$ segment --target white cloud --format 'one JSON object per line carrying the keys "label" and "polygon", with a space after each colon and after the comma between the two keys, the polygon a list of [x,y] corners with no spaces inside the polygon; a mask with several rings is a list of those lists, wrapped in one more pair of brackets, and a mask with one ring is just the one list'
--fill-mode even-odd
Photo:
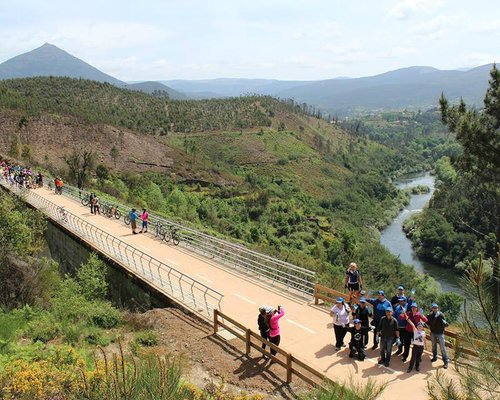
{"label": "white cloud", "polygon": [[469,66],[473,67],[481,65],[489,64],[491,63],[500,61],[500,53],[494,54],[490,54],[478,52],[471,52],[464,56],[463,61],[463,66]]}
{"label": "white cloud", "polygon": [[359,40],[351,40],[350,42],[339,44],[334,43],[323,45],[323,50],[327,52],[330,56],[334,57],[335,62],[338,63],[347,64],[360,61],[366,57],[366,53],[363,46]]}
{"label": "white cloud", "polygon": [[398,58],[402,56],[416,55],[421,54],[421,50],[418,49],[414,47],[406,46],[395,46],[397,47],[392,47],[386,50],[381,51],[378,55],[379,58],[388,59],[393,59]]}
{"label": "white cloud", "polygon": [[471,26],[470,32],[474,33],[485,34],[490,34],[499,33],[500,31],[500,19],[496,19],[498,20],[489,21],[485,21],[479,24],[472,27]]}
{"label": "white cloud", "polygon": [[399,0],[396,5],[391,8],[388,13],[387,17],[390,19],[398,19],[400,20],[410,18],[413,14],[420,13],[430,13],[440,7],[444,2],[444,0]]}
{"label": "white cloud", "polygon": [[419,36],[423,39],[430,40],[436,40],[441,39],[445,37],[450,37],[452,28],[456,28],[465,23],[462,17],[454,15],[440,15],[430,20],[420,24],[415,27],[413,32]]}

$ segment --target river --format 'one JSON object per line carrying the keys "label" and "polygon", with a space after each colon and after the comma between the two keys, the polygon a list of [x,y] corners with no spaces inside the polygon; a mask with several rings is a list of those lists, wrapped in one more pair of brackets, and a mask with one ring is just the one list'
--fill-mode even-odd
{"label": "river", "polygon": [[383,245],[393,254],[399,257],[402,262],[413,266],[416,271],[429,275],[435,279],[441,286],[442,290],[448,292],[452,291],[463,295],[463,291],[459,284],[459,275],[454,271],[423,260],[418,257],[412,247],[411,242],[406,236],[402,228],[404,221],[409,217],[414,214],[422,211],[434,193],[435,187],[435,178],[428,173],[422,173],[413,175],[399,181],[396,185],[399,189],[403,189],[419,185],[426,185],[431,189],[429,193],[417,195],[411,195],[410,203],[404,208],[386,229],[382,232],[380,240]]}

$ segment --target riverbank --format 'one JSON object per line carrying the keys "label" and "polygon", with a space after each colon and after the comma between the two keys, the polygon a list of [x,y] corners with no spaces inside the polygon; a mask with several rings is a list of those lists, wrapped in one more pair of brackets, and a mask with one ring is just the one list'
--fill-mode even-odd
{"label": "riverbank", "polygon": [[398,181],[395,186],[402,190],[420,185],[424,185],[430,188],[428,193],[410,194],[410,201],[406,206],[382,232],[380,239],[381,244],[387,248],[392,254],[396,256],[405,264],[412,265],[416,271],[432,277],[440,284],[443,291],[448,292],[454,292],[463,295],[463,290],[460,285],[460,278],[458,274],[451,274],[448,269],[424,260],[418,257],[412,246],[411,240],[408,239],[403,229],[404,222],[411,216],[422,211],[432,197],[435,190],[435,179],[429,172],[410,175]]}

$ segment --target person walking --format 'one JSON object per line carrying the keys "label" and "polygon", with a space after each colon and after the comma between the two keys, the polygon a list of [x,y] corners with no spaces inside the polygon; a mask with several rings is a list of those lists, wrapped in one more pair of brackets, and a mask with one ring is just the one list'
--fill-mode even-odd
{"label": "person walking", "polygon": [[403,352],[403,348],[407,342],[409,347],[409,343],[406,339],[407,334],[406,327],[407,323],[406,319],[407,305],[407,300],[406,296],[401,296],[399,299],[399,304],[395,307],[393,315],[398,322],[399,337],[401,343],[398,347],[398,349],[395,354],[398,355]]}
{"label": "person walking", "polygon": [[406,332],[405,341],[408,342],[404,345],[404,349],[402,361],[405,363],[409,355],[409,351],[413,335],[414,328],[413,327],[418,325],[418,323],[422,322],[426,323],[428,321],[426,317],[419,312],[417,303],[412,303],[410,307],[411,311],[407,311],[404,316],[400,316],[400,319],[408,317],[407,321],[410,320],[414,323],[412,324],[407,324],[405,328]]}
{"label": "person walking", "polygon": [[132,232],[133,234],[137,234],[136,230],[137,226],[136,221],[137,217],[135,208],[131,208],[133,209],[129,212],[129,216]]}
{"label": "person walking", "polygon": [[[268,323],[268,319],[266,318],[267,312],[267,307],[262,305],[259,309],[259,313],[257,322],[261,337],[266,340],[270,339],[269,338],[269,334],[270,328]],[[266,344],[263,340],[262,346],[261,346],[264,351],[266,347]],[[268,359],[268,358],[264,353],[263,356],[264,359]]]}
{"label": "person walking", "polygon": [[349,314],[351,310],[342,297],[336,299],[336,304],[330,309],[330,314],[333,318],[333,325],[335,334],[336,344],[335,343],[336,350],[340,350],[343,345],[344,347],[344,339],[347,332],[347,328],[349,325]]}
{"label": "person walking", "polygon": [[371,323],[374,328],[374,343],[372,349],[373,350],[377,349],[379,342],[378,328],[381,318],[385,317],[387,308],[391,307],[390,302],[386,299],[384,290],[378,290],[378,299],[366,299],[369,303],[373,305],[373,319]]}
{"label": "person walking", "polygon": [[354,309],[352,314],[355,319],[359,319],[361,322],[361,326],[366,329],[366,333],[363,339],[363,345],[365,349],[368,344],[368,333],[370,325],[369,322],[369,318],[373,315],[370,309],[366,306],[366,302],[367,302],[365,297],[361,297],[359,301],[359,305],[354,305]]}
{"label": "person walking", "polygon": [[357,268],[357,263],[351,262],[346,272],[345,281],[344,283],[345,287],[348,291],[348,303],[352,302],[352,297],[358,298],[359,292],[362,288],[362,278],[360,272]]}
{"label": "person walking", "polygon": [[[277,310],[273,310],[269,318],[269,341],[275,345],[279,346],[281,335],[280,337],[280,332],[279,319],[284,316],[285,312],[284,308],[279,305]],[[271,353],[274,357],[277,352],[276,350],[271,348]],[[275,363],[271,359],[271,364]]]}
{"label": "person walking", "polygon": [[385,312],[386,316],[382,317],[379,323],[377,331],[380,336],[380,342],[381,347],[380,352],[380,359],[377,363],[382,364],[386,367],[389,367],[391,358],[392,347],[395,336],[398,347],[400,343],[398,327],[398,323],[393,316],[393,310],[390,306],[386,308]]}
{"label": "person walking", "polygon": [[435,362],[438,358],[437,351],[437,345],[439,344],[444,365],[443,368],[446,369],[448,368],[449,359],[446,351],[444,333],[445,329],[448,325],[444,314],[440,312],[438,304],[434,303],[430,306],[432,307],[432,311],[427,317],[430,330],[430,334],[432,346],[433,359],[432,357],[431,362]]}
{"label": "person walking", "polygon": [[358,360],[363,361],[366,356],[364,348],[365,348],[365,338],[367,337],[369,328],[362,326],[362,321],[359,319],[355,319],[353,322],[355,326],[347,328],[347,332],[351,332],[351,340],[349,344],[350,354],[349,352],[349,357],[352,358],[357,354]]}
{"label": "person walking", "polygon": [[412,353],[407,373],[411,372],[414,366],[415,366],[416,371],[420,371],[420,364],[423,352],[425,348],[425,340],[426,334],[423,328],[424,328],[425,322],[419,322],[416,327],[410,318],[408,314],[406,314],[407,323],[412,327],[413,331],[413,335],[412,342],[413,346]]}
{"label": "person walking", "polygon": [[147,233],[148,229],[148,221],[149,215],[146,209],[144,207],[141,215],[142,225],[140,233]]}

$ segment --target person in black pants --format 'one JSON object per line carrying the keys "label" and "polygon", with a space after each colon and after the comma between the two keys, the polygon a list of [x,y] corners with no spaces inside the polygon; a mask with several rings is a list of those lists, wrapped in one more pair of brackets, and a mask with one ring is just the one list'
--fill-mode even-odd
{"label": "person in black pants", "polygon": [[351,340],[349,344],[350,354],[349,352],[349,357],[352,358],[357,354],[360,361],[364,360],[366,356],[364,348],[365,346],[365,338],[367,338],[369,327],[363,327],[360,319],[354,319],[354,327],[350,327],[345,330],[351,333]]}
{"label": "person in black pants", "polygon": [[359,301],[359,305],[354,305],[354,310],[352,314],[355,319],[359,319],[361,323],[361,327],[366,328],[366,335],[364,335],[363,342],[364,347],[368,346],[368,341],[369,321],[369,317],[372,317],[372,313],[370,309],[366,305],[366,301],[365,297],[361,297]]}
{"label": "person in black pants", "polygon": [[[270,330],[266,316],[268,307],[264,306],[263,306],[259,308],[258,325],[261,337],[266,340],[270,339],[269,338],[269,330]],[[266,346],[266,342],[262,342],[262,349],[265,350]],[[266,359],[268,358],[264,353],[262,358]]]}

